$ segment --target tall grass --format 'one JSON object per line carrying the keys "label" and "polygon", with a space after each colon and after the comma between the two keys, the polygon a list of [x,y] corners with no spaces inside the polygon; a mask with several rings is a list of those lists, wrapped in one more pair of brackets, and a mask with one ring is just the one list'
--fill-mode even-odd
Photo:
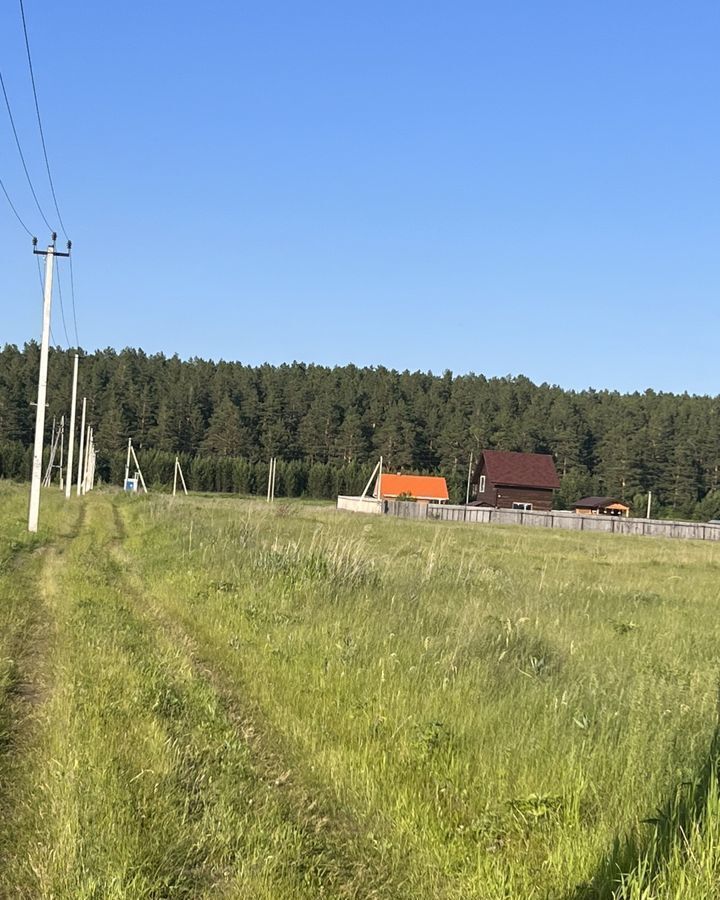
{"label": "tall grass", "polygon": [[22,764],[13,770],[13,800],[0,827],[0,895],[53,898],[239,897],[292,898],[352,895],[360,873],[343,871],[340,851],[321,835],[322,825],[311,810],[288,810],[284,777],[269,780],[265,766],[254,757],[246,733],[181,647],[147,622],[144,597],[137,593],[127,571],[129,561],[122,550],[123,529],[104,497],[87,498],[85,528],[44,568],[39,585],[56,630],[50,689],[35,712],[34,739],[23,748]]}
{"label": "tall grass", "polygon": [[[715,613],[717,547],[633,539],[371,520],[315,509],[278,519],[259,504],[202,508],[190,501],[126,507],[135,537],[131,541],[155,602],[199,641],[205,659],[249,692],[287,744],[303,776],[320,778],[339,806],[352,811],[397,867],[405,866],[415,896],[548,897],[591,884],[615,840],[652,831],[644,821],[676,784],[692,778],[707,752],[715,723],[718,622]],[[254,522],[242,542],[223,541],[239,520]],[[609,865],[605,884],[619,890],[622,871]],[[186,538],[193,520],[193,547]],[[171,559],[183,559],[173,573]]]}
{"label": "tall grass", "polygon": [[353,517],[305,504],[274,511],[260,503],[196,498],[133,498],[96,494],[86,499],[83,528],[62,525],[63,509],[52,514],[54,550],[38,556],[24,586],[13,568],[9,581],[31,607],[34,584],[53,625],[46,691],[34,705],[32,730],[3,781],[6,814],[0,829],[0,894],[33,897],[441,897],[672,900],[712,897],[719,867],[716,710],[718,623],[716,571],[720,549],[707,544]]}

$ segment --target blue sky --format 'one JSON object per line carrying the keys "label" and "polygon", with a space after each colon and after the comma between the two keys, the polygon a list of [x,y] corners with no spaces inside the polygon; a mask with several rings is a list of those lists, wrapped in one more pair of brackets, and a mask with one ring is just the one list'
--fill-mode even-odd
{"label": "blue sky", "polygon": [[[717,330],[720,293],[720,65],[720,4],[708,2],[507,3],[459,2],[221,2],[217,0],[114,4],[25,0],[48,147],[63,217],[74,242],[80,342],[86,348],[121,346],[252,363],[292,361],[524,375],[564,386],[719,393]],[[0,196],[0,342],[22,343],[40,332],[40,295],[30,243]],[[0,62],[41,202],[52,211],[35,123],[17,5],[9,0],[0,7]],[[27,222],[43,242],[47,236],[22,175],[4,110],[0,107],[0,173]],[[65,342],[56,299],[53,329],[57,342]]]}

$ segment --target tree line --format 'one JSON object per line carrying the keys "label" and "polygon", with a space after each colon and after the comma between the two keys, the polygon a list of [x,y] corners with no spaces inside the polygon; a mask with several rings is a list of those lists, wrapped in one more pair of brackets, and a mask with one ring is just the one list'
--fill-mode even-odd
{"label": "tree line", "polygon": [[[170,485],[175,454],[180,454],[192,490],[261,493],[266,489],[269,457],[279,457],[276,495],[322,497],[361,490],[380,453],[388,470],[438,473],[447,476],[452,499],[463,501],[469,458],[485,448],[552,453],[562,481],[556,504],[564,508],[584,494],[608,494],[630,503],[636,513],[644,513],[647,492],[652,489],[657,515],[706,519],[720,514],[720,398],[648,391],[629,394],[593,389],[572,392],[551,384],[535,384],[527,378],[400,372],[381,367],[327,367],[297,363],[276,366],[149,355],[140,350],[103,350],[81,357],[79,395],[88,397],[88,421],[95,428],[99,476],[107,482],[121,483],[128,436],[133,438],[148,484]],[[39,360],[39,346],[32,341],[21,348],[7,344],[0,352],[0,478],[29,478]],[[47,420],[69,413],[73,353],[55,348],[50,355]]]}

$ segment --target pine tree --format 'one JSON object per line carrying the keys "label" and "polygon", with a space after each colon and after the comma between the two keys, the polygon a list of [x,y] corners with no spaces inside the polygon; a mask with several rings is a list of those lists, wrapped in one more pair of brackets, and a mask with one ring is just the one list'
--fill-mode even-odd
{"label": "pine tree", "polygon": [[209,425],[202,447],[204,451],[221,457],[240,456],[245,448],[245,438],[238,408],[229,397],[225,397],[220,402],[212,416]]}

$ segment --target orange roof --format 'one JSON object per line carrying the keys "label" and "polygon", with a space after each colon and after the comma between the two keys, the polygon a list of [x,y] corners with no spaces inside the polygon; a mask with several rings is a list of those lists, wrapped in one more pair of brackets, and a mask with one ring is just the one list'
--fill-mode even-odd
{"label": "orange roof", "polygon": [[382,473],[380,497],[396,497],[402,494],[406,494],[416,499],[435,500],[449,500],[446,478],[433,476],[405,475]]}

